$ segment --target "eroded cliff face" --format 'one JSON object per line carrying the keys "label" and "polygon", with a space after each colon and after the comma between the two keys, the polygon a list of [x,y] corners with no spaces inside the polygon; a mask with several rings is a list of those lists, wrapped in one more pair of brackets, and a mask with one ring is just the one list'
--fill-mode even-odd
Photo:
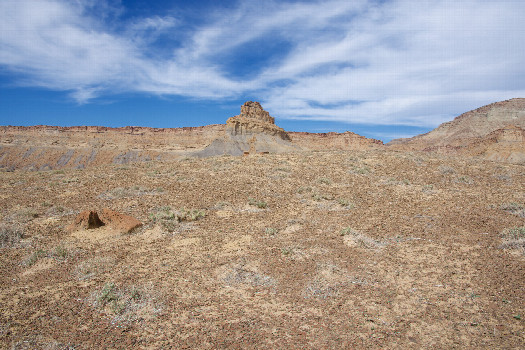
{"label": "eroded cliff face", "polygon": [[369,138],[347,131],[348,132],[340,133],[333,132],[325,133],[291,132],[289,134],[292,139],[292,143],[304,149],[321,150],[357,150],[376,149],[383,148],[383,142],[379,140]]}
{"label": "eroded cliff face", "polygon": [[387,144],[391,149],[408,151],[417,150],[482,157],[494,160],[516,163],[525,163],[525,141],[523,137],[525,130],[525,98],[517,98],[509,100],[493,103],[465,113],[427,133],[406,139],[396,139]]}
{"label": "eroded cliff face", "polygon": [[245,153],[278,153],[295,151],[299,150],[296,146],[292,144],[289,134],[283,129],[275,125],[275,119],[266,111],[262,107],[259,102],[247,101],[241,108],[240,114],[230,118],[226,122],[226,127],[224,135],[216,139],[208,146],[204,150],[195,153],[195,156],[201,157],[205,157],[225,154],[234,155],[241,155]]}
{"label": "eroded cliff face", "polygon": [[201,127],[175,128],[162,128],[132,127],[114,128],[95,126],[60,127],[56,126],[0,126],[0,168],[11,169],[44,170],[64,168],[82,168],[105,164],[126,164],[132,162],[159,160],[170,160],[181,156],[193,150],[203,148],[219,135],[224,133],[225,125],[210,125]]}
{"label": "eroded cliff face", "polygon": [[238,138],[249,135],[265,134],[268,135],[275,136],[285,141],[290,141],[291,139],[287,132],[283,129],[275,125],[275,119],[269,115],[269,112],[265,111],[258,102],[248,101],[241,108],[241,112],[239,115],[229,118],[226,123],[226,132],[232,137]]}

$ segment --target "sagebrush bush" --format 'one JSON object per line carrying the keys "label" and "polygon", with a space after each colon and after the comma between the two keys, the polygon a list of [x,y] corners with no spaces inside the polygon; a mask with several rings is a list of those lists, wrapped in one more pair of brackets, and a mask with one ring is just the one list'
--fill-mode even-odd
{"label": "sagebrush bush", "polygon": [[9,247],[17,244],[23,237],[24,233],[22,227],[18,225],[12,225],[0,224],[0,247]]}
{"label": "sagebrush bush", "polygon": [[183,208],[177,211],[173,211],[170,207],[163,207],[156,212],[149,215],[149,217],[152,222],[161,226],[170,233],[175,231],[177,228],[179,223],[185,221],[196,221],[205,217],[207,211],[199,209],[185,209]]}
{"label": "sagebrush bush", "polygon": [[254,198],[249,198],[249,205],[256,206],[258,208],[263,209],[267,208],[267,203],[263,201],[252,199]]}
{"label": "sagebrush bush", "polygon": [[506,229],[501,232],[501,236],[503,241],[502,248],[507,249],[511,249],[515,250],[520,251],[525,255],[525,226],[517,227]]}

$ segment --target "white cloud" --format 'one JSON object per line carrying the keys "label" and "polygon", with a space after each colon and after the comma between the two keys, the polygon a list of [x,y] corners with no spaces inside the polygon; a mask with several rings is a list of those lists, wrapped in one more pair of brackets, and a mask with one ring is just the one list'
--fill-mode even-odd
{"label": "white cloud", "polygon": [[[327,120],[369,124],[434,126],[472,108],[507,98],[525,96],[525,33],[522,22],[525,5],[522,1],[408,1],[329,1],[285,3],[244,1],[236,8],[207,13],[209,19],[198,26],[184,26],[184,19],[172,16],[140,18],[121,25],[127,29],[117,31],[99,18],[106,18],[104,13],[94,17],[92,0],[71,2],[56,0],[24,1],[4,0],[0,2],[0,65],[14,73],[18,84],[39,86],[52,89],[70,91],[73,98],[82,103],[103,94],[131,91],[163,95],[177,95],[209,99],[234,99],[241,95],[259,96],[265,108],[278,118]],[[248,78],[240,79],[223,58],[245,54],[250,45],[274,40],[285,43],[280,58],[266,61]],[[161,48],[156,41],[161,35],[176,38],[178,42],[169,55],[155,55]],[[118,10],[109,7],[116,18]],[[110,11],[101,6],[98,11]]]}

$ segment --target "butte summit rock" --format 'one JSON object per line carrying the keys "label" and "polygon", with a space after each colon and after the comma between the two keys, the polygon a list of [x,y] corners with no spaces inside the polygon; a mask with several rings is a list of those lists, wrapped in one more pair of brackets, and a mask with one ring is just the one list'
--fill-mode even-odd
{"label": "butte summit rock", "polygon": [[226,123],[225,134],[215,140],[203,150],[195,153],[196,156],[203,157],[226,154],[233,155],[241,155],[247,152],[251,153],[255,152],[260,153],[281,153],[296,150],[296,146],[292,145],[290,136],[285,130],[275,125],[275,119],[266,111],[262,107],[258,102],[248,101],[241,108],[241,112],[239,115],[229,118]]}

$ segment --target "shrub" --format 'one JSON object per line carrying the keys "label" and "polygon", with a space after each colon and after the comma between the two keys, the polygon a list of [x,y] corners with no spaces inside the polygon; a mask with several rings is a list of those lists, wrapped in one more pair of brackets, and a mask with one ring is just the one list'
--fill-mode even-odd
{"label": "shrub", "polygon": [[343,207],[348,208],[353,208],[354,206],[354,204],[350,202],[350,201],[346,199],[341,198],[337,200],[339,204]]}
{"label": "shrub", "polygon": [[278,230],[274,228],[268,227],[265,229],[265,233],[269,235],[273,235],[272,236],[278,233]]}
{"label": "shrub", "polygon": [[21,226],[17,225],[10,225],[0,224],[0,247],[9,247],[14,245],[18,243],[23,237],[23,230]]}
{"label": "shrub", "polygon": [[34,251],[27,259],[26,258],[25,265],[30,266],[34,265],[38,260],[42,258],[47,257],[47,251],[46,251],[42,249],[38,249],[35,253]]}
{"label": "shrub", "polygon": [[346,242],[359,247],[370,249],[381,248],[384,244],[364,235],[350,227],[346,227],[340,231],[340,235],[344,237]]}
{"label": "shrub", "polygon": [[457,171],[455,169],[449,166],[442,165],[438,167],[438,170],[443,174],[453,174]]}
{"label": "shrub", "polygon": [[123,322],[127,323],[131,321],[135,321],[146,318],[154,317],[160,310],[156,304],[151,293],[144,289],[135,286],[127,287],[118,287],[114,282],[107,282],[99,292],[95,292],[92,296],[93,306],[101,311],[113,316],[112,322]]}
{"label": "shrub", "polygon": [[500,210],[501,209],[515,215],[525,218],[525,205],[519,204],[520,203],[510,202],[512,203],[503,204],[500,206]]}
{"label": "shrub", "polygon": [[474,182],[470,177],[466,176],[461,176],[456,179],[457,184],[458,183],[471,184],[475,183]]}
{"label": "shrub", "polygon": [[523,227],[518,227],[507,229],[505,229],[502,233],[503,238],[506,240],[516,240],[525,239],[525,226],[521,226]]}
{"label": "shrub", "polygon": [[348,173],[353,174],[358,174],[365,175],[369,173],[370,173],[370,169],[367,167],[362,167],[352,166],[348,171]]}
{"label": "shrub", "polygon": [[511,249],[515,250],[520,251],[525,255],[525,226],[517,227],[506,229],[501,232],[503,243],[501,247],[505,249]]}
{"label": "shrub", "polygon": [[68,254],[68,253],[67,249],[61,246],[57,246],[54,250],[53,254],[52,252],[53,257],[64,260],[65,259],[67,258]]}
{"label": "shrub", "polygon": [[175,231],[179,223],[183,221],[196,221],[206,216],[205,210],[195,209],[182,209],[178,211],[174,211],[169,207],[163,207],[158,211],[149,215],[150,220],[155,223],[160,225],[170,233]]}
{"label": "shrub", "polygon": [[185,209],[181,209],[181,210],[177,216],[177,219],[179,222],[184,221],[195,221],[205,217],[207,213],[203,210],[197,209],[191,209],[187,210]]}
{"label": "shrub", "polygon": [[318,182],[322,184],[330,185],[332,182],[331,180],[325,177],[321,177],[323,178],[319,178]]}
{"label": "shrub", "polygon": [[256,200],[252,198],[249,198],[249,205],[256,206],[258,208],[263,209],[267,208],[267,203],[263,201]]}

